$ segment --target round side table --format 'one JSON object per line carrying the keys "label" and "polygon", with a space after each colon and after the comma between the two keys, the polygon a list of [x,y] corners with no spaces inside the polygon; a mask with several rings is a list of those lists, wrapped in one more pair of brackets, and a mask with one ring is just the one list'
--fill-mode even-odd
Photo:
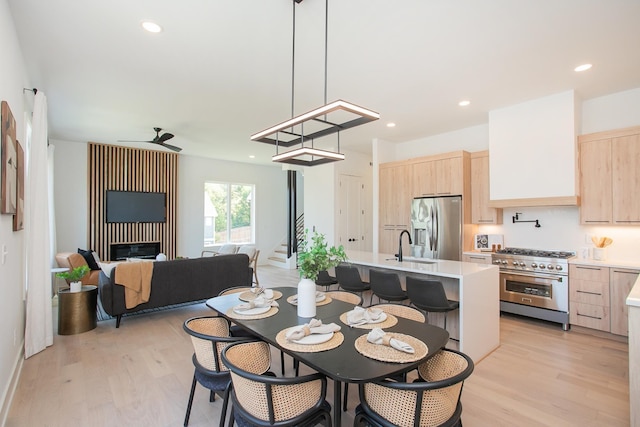
{"label": "round side table", "polygon": [[70,292],[69,288],[59,290],[58,295],[58,335],[72,335],[88,331],[97,327],[97,297],[98,293],[97,286],[85,285],[80,292]]}

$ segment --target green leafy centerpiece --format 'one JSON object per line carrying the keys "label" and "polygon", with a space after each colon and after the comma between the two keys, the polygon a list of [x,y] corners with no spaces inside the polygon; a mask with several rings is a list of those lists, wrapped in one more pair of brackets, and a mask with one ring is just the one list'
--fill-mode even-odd
{"label": "green leafy centerpiece", "polygon": [[342,245],[338,247],[328,245],[324,235],[314,231],[314,235],[309,238],[309,232],[307,228],[304,234],[304,238],[300,243],[298,249],[298,268],[301,279],[298,285],[298,297],[297,302],[298,316],[303,317],[314,317],[316,313],[316,307],[315,303],[316,297],[316,287],[315,282],[319,272],[332,268],[347,260],[346,254]]}

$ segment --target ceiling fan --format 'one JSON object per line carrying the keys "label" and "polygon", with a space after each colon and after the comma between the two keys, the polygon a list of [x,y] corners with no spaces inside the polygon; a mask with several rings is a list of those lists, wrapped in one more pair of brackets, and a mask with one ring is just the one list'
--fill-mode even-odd
{"label": "ceiling fan", "polygon": [[144,141],[119,140],[117,142],[145,142],[157,144],[174,151],[179,152],[183,149],[182,148],[164,143],[175,136],[172,134],[167,132],[160,135],[162,128],[154,127],[156,134],[154,140]]}

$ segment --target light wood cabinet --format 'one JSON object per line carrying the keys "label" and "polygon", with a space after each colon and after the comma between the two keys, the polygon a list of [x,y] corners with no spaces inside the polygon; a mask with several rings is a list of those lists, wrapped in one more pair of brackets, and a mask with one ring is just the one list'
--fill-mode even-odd
{"label": "light wood cabinet", "polygon": [[575,265],[571,264],[569,272],[570,282],[570,323],[575,325],[610,332],[609,268],[589,265]]}
{"label": "light wood cabinet", "polygon": [[612,139],[612,175],[613,197],[613,223],[618,224],[640,225],[640,198],[636,196],[640,193],[640,133],[638,134],[626,136]]}
{"label": "light wood cabinet", "polygon": [[412,191],[413,197],[425,197],[455,195],[462,195],[464,188],[463,157],[457,157],[447,158],[436,160],[432,160],[420,161],[412,164],[412,183],[413,187]]}
{"label": "light wood cabinet", "polygon": [[640,198],[629,196],[640,193],[640,127],[632,128],[579,136],[579,145],[580,193],[581,197],[580,218],[582,224],[591,225],[604,224],[627,225],[640,225]]}
{"label": "light wood cabinet", "polygon": [[628,336],[628,308],[626,304],[626,299],[638,277],[640,275],[640,271],[634,270],[615,268],[610,268],[610,289],[611,311],[611,333]]}
{"label": "light wood cabinet", "polygon": [[492,264],[492,261],[491,254],[463,254],[462,261],[465,262],[475,263],[486,264]]}
{"label": "light wood cabinet", "polygon": [[[405,162],[395,163],[380,164],[379,173],[379,221],[380,227],[379,231],[378,248],[379,252],[393,254],[397,251],[397,243],[400,232],[404,229],[410,229],[411,189],[411,166]],[[409,245],[403,253],[408,256]]]}
{"label": "light wood cabinet", "polygon": [[483,152],[471,153],[470,167],[471,183],[471,222],[474,224],[502,224],[502,209],[489,207],[490,194],[489,189],[490,184],[489,177],[489,151],[481,151]]}

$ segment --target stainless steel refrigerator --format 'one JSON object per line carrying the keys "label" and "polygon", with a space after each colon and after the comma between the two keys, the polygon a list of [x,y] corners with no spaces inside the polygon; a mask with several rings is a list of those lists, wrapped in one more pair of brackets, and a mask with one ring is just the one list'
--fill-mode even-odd
{"label": "stainless steel refrigerator", "polygon": [[444,197],[433,197],[417,198],[413,200],[411,208],[411,232],[413,243],[411,252],[413,257],[460,261],[462,256],[462,201],[461,196],[446,196]]}

